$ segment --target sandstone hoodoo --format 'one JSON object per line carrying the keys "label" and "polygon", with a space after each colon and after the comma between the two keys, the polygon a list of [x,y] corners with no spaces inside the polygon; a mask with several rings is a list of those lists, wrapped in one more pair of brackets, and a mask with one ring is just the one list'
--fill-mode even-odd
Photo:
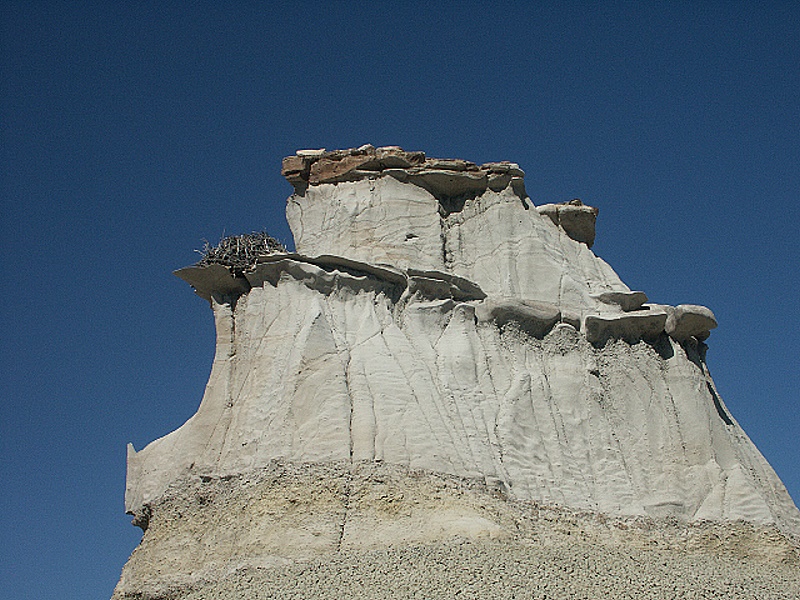
{"label": "sandstone hoodoo", "polygon": [[[706,365],[706,340],[717,323],[709,308],[688,304],[675,307],[650,303],[643,292],[630,290],[609,266],[591,251],[598,211],[580,201],[536,206],[526,192],[523,169],[511,162],[475,163],[368,145],[347,151],[302,150],[284,160],[282,172],[294,189],[285,210],[295,241],[294,253],[261,237],[231,238],[200,263],[177,271],[213,309],[217,330],[216,355],[201,407],[183,426],[137,452],[129,445],[125,506],[146,533],[123,572],[114,597],[207,598],[294,597],[366,593],[369,598],[448,594],[431,564],[452,564],[460,573],[481,572],[500,555],[524,571],[522,579],[453,583],[489,597],[513,597],[507,593],[590,594],[598,579],[589,574],[570,583],[555,573],[578,552],[592,552],[610,595],[633,571],[641,576],[644,597],[674,597],[678,587],[653,596],[660,580],[675,582],[678,572],[631,565],[630,549],[666,554],[677,566],[689,556],[694,569],[729,573],[729,581],[769,598],[777,581],[789,594],[800,593],[797,571],[800,515],[781,482],[723,404]],[[376,562],[397,564],[381,580]],[[710,582],[685,584],[696,591]]]}

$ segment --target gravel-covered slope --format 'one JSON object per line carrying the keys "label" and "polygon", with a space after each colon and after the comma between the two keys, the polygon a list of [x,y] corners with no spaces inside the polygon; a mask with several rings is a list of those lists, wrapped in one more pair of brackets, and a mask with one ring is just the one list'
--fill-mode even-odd
{"label": "gravel-covered slope", "polygon": [[152,506],[142,544],[132,553],[113,598],[179,600],[290,598],[800,598],[800,545],[774,529],[741,522],[715,523],[683,523],[673,519],[625,518],[515,501],[489,483],[371,463],[313,465],[275,462],[265,469],[230,478],[193,477],[176,484]]}
{"label": "gravel-covered slope", "polygon": [[545,546],[511,543],[456,541],[426,546],[411,546],[336,555],[330,559],[270,569],[247,568],[236,572],[211,585],[170,597],[197,600],[312,598],[337,600],[345,598],[405,599],[414,598],[515,599],[587,599],[602,598],[639,600],[648,599],[796,599],[800,597],[800,586],[795,565],[769,565],[706,554],[683,556],[673,551],[653,549],[632,553],[619,548],[599,547],[582,542],[567,545]]}

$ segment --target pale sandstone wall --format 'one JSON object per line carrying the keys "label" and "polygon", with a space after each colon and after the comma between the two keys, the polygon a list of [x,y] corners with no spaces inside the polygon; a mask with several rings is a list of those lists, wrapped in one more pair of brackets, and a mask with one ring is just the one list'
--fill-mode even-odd
{"label": "pale sandstone wall", "polygon": [[[253,268],[235,275],[219,263],[177,271],[214,309],[218,348],[200,409],[183,426],[137,452],[129,445],[126,508],[146,531],[118,586],[116,598],[268,597],[295,592],[323,597],[366,590],[366,597],[397,597],[413,570],[431,571],[431,557],[443,555],[448,568],[474,574],[500,554],[521,564],[538,552],[547,565],[515,573],[541,583],[513,588],[522,593],[588,594],[597,581],[591,577],[564,588],[557,569],[574,567],[575,554],[558,530],[589,547],[598,544],[617,598],[634,568],[626,556],[629,548],[666,548],[663,558],[678,566],[641,573],[673,580],[688,576],[682,566],[696,541],[703,573],[723,569],[738,586],[732,595],[714,595],[715,585],[692,584],[697,597],[783,597],[780,587],[797,590],[797,559],[800,514],[780,481],[719,398],[705,363],[706,340],[717,321],[707,307],[647,304],[646,294],[630,290],[607,264],[590,251],[597,211],[578,202],[535,208],[525,192],[522,172],[515,164],[432,159],[395,148],[364,148],[339,152],[305,151],[284,161],[284,173],[297,190],[286,205],[298,252],[263,256]],[[399,560],[397,580],[382,588],[369,578],[378,555]],[[732,552],[741,541],[747,549],[738,567],[720,563],[713,552]],[[323,590],[295,570],[316,560],[308,571],[338,582]],[[669,589],[643,585],[635,597],[671,598]],[[433,575],[421,582],[426,594],[443,595],[447,588]],[[501,598],[503,586],[474,588]],[[766,564],[777,574],[773,580],[760,574]],[[618,534],[638,522],[631,536]]]}
{"label": "pale sandstone wall", "polygon": [[249,277],[258,284],[238,299],[232,313],[229,304],[214,303],[220,344],[205,397],[197,413],[181,428],[131,456],[127,508],[133,512],[157,498],[173,480],[192,472],[213,475],[230,474],[264,466],[275,459],[309,462],[371,460],[492,481],[519,498],[619,514],[775,522],[798,531],[798,514],[783,486],[716,395],[702,356],[704,347],[696,339],[680,344],[663,333],[653,343],[617,341],[596,348],[572,325],[554,322],[540,340],[514,321],[501,326],[494,320],[482,321],[476,312],[487,300],[458,301],[421,295],[403,296],[409,286],[363,272],[321,266],[286,258],[262,265]]}

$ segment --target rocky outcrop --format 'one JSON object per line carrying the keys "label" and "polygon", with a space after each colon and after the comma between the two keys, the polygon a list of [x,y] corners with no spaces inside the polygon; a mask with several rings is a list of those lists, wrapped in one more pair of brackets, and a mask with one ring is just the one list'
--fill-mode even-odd
{"label": "rocky outcrop", "polygon": [[177,482],[153,506],[153,517],[142,542],[124,571],[114,598],[136,599],[237,600],[253,598],[366,598],[389,599],[466,597],[471,598],[631,598],[650,600],[682,598],[787,600],[800,595],[800,551],[773,527],[741,522],[680,522],[675,519],[611,516],[553,505],[515,500],[491,483],[377,463],[296,464],[276,461],[260,469],[228,477],[192,476]]}
{"label": "rocky outcrop", "polygon": [[560,204],[547,204],[537,207],[537,211],[551,219],[555,225],[561,227],[570,238],[576,241],[584,243],[591,249],[595,239],[595,231],[596,219],[599,212],[597,208],[586,206],[577,198]]}
{"label": "rocky outcrop", "polygon": [[[791,503],[771,470],[737,427],[721,419],[700,343],[680,344],[664,335],[666,312],[657,308],[586,316],[582,322],[563,314],[558,305],[488,298],[477,285],[438,272],[405,272],[339,258],[277,255],[268,257],[246,276],[248,291],[235,297],[234,286],[206,276],[210,269],[193,267],[177,272],[212,302],[217,319],[218,351],[203,404],[186,425],[138,453],[131,450],[126,508],[135,514],[161,495],[173,481],[194,471],[218,476],[258,467],[276,459],[308,462],[381,460],[414,468],[497,481],[516,497],[617,514],[668,514],[680,518],[745,519],[766,523],[794,518]],[[737,457],[731,463],[718,461],[719,456]]]}
{"label": "rocky outcrop", "polygon": [[702,341],[708,338],[711,330],[717,327],[717,322],[715,317],[711,310],[705,307],[696,305],[679,305],[674,309],[669,311],[669,316],[665,324],[665,330],[672,337],[677,340],[682,341],[693,337]]}
{"label": "rocky outcrop", "polygon": [[[773,531],[784,542],[800,535],[800,514],[779,479],[727,410],[705,365],[706,337],[717,321],[706,307],[650,305],[644,292],[631,291],[591,249],[596,211],[577,203],[536,210],[524,190],[522,171],[512,163],[473,164],[466,161],[432,159],[419,152],[366,146],[351,151],[301,151],[283,161],[284,174],[296,190],[287,203],[287,216],[295,238],[296,252],[268,252],[242,271],[215,264],[195,265],[175,272],[212,305],[217,329],[217,350],[205,395],[196,414],[177,430],[138,451],[129,446],[126,508],[148,532],[123,575],[117,596],[135,592],[162,555],[195,538],[191,513],[173,504],[199,481],[232,481],[220,487],[223,507],[247,518],[226,517],[226,536],[253,541],[252,549],[220,560],[204,553],[192,567],[214,574],[260,564],[286,565],[311,548],[313,556],[364,548],[379,530],[384,544],[411,542],[380,508],[369,521],[358,521],[349,511],[383,484],[370,479],[356,487],[354,473],[386,467],[427,484],[441,476],[478,490],[466,504],[446,500],[446,492],[431,492],[430,513],[419,522],[420,544],[459,536],[468,539],[507,535],[506,525],[473,512],[478,496],[625,519],[638,518],[683,524],[744,522]],[[265,486],[297,486],[302,469],[336,470],[308,503],[285,500],[238,500],[242,488],[272,472],[278,464],[286,467]],[[271,522],[269,543],[251,536]],[[178,576],[159,585],[182,585]],[[204,548],[228,542],[205,540]]]}
{"label": "rocky outcrop", "polygon": [[480,195],[488,189],[499,192],[510,185],[521,192],[525,189],[522,184],[523,172],[517,164],[508,162],[494,162],[481,165],[459,159],[442,159],[426,158],[425,152],[407,152],[396,146],[374,148],[370,145],[365,145],[360,148],[327,152],[323,149],[317,150],[299,150],[295,156],[284,158],[282,166],[282,173],[300,195],[310,186],[324,184],[376,179],[382,176],[390,176],[403,183],[408,182],[424,189],[440,201],[440,211],[444,214],[463,203],[466,198]]}

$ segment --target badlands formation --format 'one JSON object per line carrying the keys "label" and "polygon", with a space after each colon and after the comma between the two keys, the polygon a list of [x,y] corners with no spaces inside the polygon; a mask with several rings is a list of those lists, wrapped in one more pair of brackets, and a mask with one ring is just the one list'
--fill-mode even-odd
{"label": "badlands formation", "polygon": [[709,308],[688,304],[675,307],[649,303],[644,292],[630,290],[606,263],[592,253],[597,210],[578,201],[535,207],[525,191],[523,171],[515,163],[434,159],[392,146],[342,151],[305,150],[283,160],[283,174],[295,189],[285,207],[297,251],[273,247],[245,261],[208,260],[177,271],[213,309],[217,331],[216,355],[201,407],[183,426],[137,452],[129,445],[125,505],[144,532],[114,592],[114,599],[299,598],[441,598],[800,598],[800,514],[779,479],[727,410],[706,367],[706,340],[717,322]]}

